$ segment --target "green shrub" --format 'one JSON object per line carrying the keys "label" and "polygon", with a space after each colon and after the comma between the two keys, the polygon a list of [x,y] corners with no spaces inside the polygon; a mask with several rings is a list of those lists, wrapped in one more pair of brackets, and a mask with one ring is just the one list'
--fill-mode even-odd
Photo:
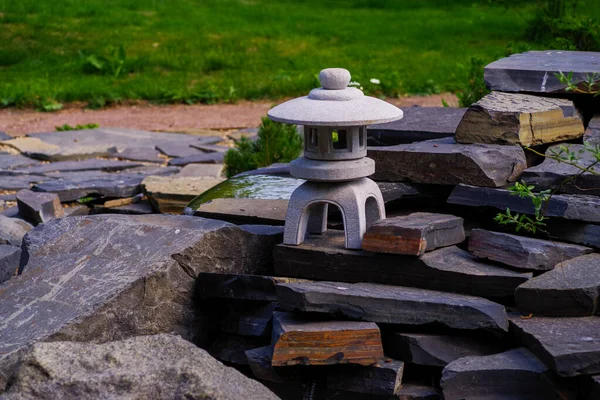
{"label": "green shrub", "polygon": [[236,143],[236,148],[229,150],[225,155],[225,171],[228,178],[242,172],[270,165],[279,162],[289,162],[299,156],[303,146],[302,138],[298,133],[295,126],[272,121],[266,117],[264,117],[258,132],[258,139],[254,142],[244,137]]}
{"label": "green shrub", "polygon": [[484,67],[486,64],[483,59],[477,56],[471,56],[469,62],[469,68],[467,80],[460,91],[456,94],[459,100],[459,107],[467,107],[476,102],[490,92],[487,88],[484,81]]}
{"label": "green shrub", "polygon": [[57,131],[66,131],[79,130],[92,129],[99,128],[99,124],[94,123],[91,123],[87,124],[77,124],[76,126],[72,126],[67,124],[65,124],[61,126],[56,126],[55,129]]}

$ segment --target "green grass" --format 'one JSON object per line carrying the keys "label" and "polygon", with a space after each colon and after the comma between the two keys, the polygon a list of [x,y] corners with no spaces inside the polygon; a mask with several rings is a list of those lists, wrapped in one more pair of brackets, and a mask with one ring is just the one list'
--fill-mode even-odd
{"label": "green grass", "polygon": [[[426,94],[439,91],[453,91],[466,76],[469,56],[478,55],[487,61],[503,55],[508,42],[520,42],[535,11],[535,2],[529,0],[507,8],[492,1],[392,0],[338,0],[334,1],[246,0],[0,0],[0,106],[38,106],[50,102],[90,101],[91,105],[102,106],[108,102],[132,99],[172,102],[212,102],[239,99],[274,99],[305,94],[317,84],[316,74],[324,67],[346,67],[370,93],[392,96],[399,94]],[[93,73],[85,68],[80,51],[106,57],[110,48],[125,47],[127,57],[120,75]],[[380,79],[381,85],[368,84],[371,78]]]}

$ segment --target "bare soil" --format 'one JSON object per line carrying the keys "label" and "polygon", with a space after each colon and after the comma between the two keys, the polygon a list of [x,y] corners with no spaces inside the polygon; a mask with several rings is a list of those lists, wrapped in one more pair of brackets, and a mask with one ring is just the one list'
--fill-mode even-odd
{"label": "bare soil", "polygon": [[[182,132],[209,129],[228,130],[239,128],[257,127],[270,108],[281,101],[265,101],[251,102],[246,101],[235,104],[197,105],[155,105],[143,102],[131,105],[123,105],[97,110],[86,110],[83,104],[70,104],[59,112],[46,113],[28,109],[0,109],[0,130],[14,136],[20,136],[30,133],[54,131],[56,126],[95,123],[103,127],[116,127],[158,131],[175,131]],[[416,105],[426,107],[442,106],[442,98],[451,106],[457,106],[457,99],[453,94],[445,93],[440,95],[404,97],[386,100],[399,107],[408,107]]]}

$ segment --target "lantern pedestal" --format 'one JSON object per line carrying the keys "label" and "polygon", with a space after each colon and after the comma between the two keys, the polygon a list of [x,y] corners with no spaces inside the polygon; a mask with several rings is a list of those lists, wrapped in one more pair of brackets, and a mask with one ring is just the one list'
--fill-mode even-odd
{"label": "lantern pedestal", "polygon": [[332,204],[338,207],[342,213],[345,235],[345,247],[351,249],[361,249],[363,236],[368,227],[378,220],[385,218],[385,209],[382,195],[377,183],[367,178],[363,178],[347,182],[305,182],[294,191],[289,201],[284,232],[284,244],[297,245],[303,243],[306,232],[315,233],[324,233],[327,228],[327,219],[328,205]]}

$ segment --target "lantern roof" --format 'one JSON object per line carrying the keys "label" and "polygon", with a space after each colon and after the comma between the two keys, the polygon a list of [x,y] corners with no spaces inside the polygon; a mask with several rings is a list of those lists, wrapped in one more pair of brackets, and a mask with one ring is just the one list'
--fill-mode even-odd
{"label": "lantern roof", "polygon": [[382,100],[364,95],[362,91],[353,87],[348,87],[351,77],[348,70],[341,68],[330,68],[320,71],[319,78],[322,87],[314,89],[306,96],[290,100],[275,107],[268,111],[269,118],[275,121],[300,125],[327,126],[360,126],[394,121],[402,118],[403,112],[398,108]]}

